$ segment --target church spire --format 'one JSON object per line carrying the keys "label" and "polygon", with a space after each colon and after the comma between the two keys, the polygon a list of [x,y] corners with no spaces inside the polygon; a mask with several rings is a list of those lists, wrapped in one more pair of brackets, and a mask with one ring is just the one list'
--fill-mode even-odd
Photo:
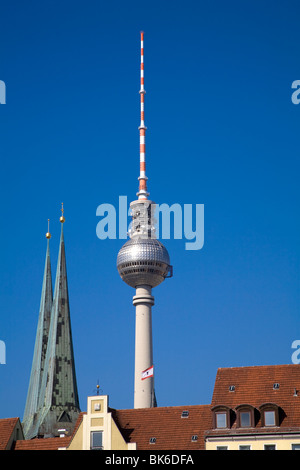
{"label": "church spire", "polygon": [[23,420],[23,428],[25,437],[29,433],[35,419],[37,411],[39,398],[40,389],[47,347],[47,343],[49,330],[53,294],[50,255],[50,241],[51,235],[49,231],[49,218],[48,221],[48,232],[46,233],[47,243],[46,257],[44,271],[38,323],[31,372],[27,398],[25,408]]}
{"label": "church spire", "polygon": [[53,301],[44,368],[39,395],[38,414],[34,428],[31,437],[40,436],[54,436],[59,435],[58,429],[65,428],[70,434],[73,429],[80,411],[76,378],[71,327],[68,289],[65,248],[63,225],[65,221],[64,213],[62,206],[62,215],[60,219],[61,225],[61,232],[57,268]]}

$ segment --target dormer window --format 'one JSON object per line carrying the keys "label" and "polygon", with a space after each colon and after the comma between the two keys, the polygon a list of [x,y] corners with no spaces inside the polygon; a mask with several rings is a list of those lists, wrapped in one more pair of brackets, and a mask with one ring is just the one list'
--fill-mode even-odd
{"label": "dormer window", "polygon": [[247,404],[243,404],[236,407],[237,417],[237,426],[240,427],[245,428],[254,427],[255,425],[255,415],[253,406]]}
{"label": "dormer window", "polygon": [[267,403],[265,404],[264,404],[260,407],[261,415],[262,426],[266,427],[270,427],[279,426],[279,406],[273,403]]}
{"label": "dormer window", "polygon": [[230,427],[230,410],[228,407],[224,406],[217,406],[212,409],[213,413],[213,424],[214,428],[219,429],[231,428]]}

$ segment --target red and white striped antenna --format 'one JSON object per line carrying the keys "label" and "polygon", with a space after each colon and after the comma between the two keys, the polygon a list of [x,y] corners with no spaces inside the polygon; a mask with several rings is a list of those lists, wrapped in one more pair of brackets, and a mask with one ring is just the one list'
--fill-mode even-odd
{"label": "red and white striped antenna", "polygon": [[140,100],[141,120],[139,128],[140,140],[140,166],[139,187],[139,192],[137,193],[138,199],[146,200],[149,194],[147,191],[147,182],[146,171],[145,148],[145,135],[146,129],[144,119],[144,97],[145,93],[144,84],[144,32],[141,32],[141,54],[140,77]]}

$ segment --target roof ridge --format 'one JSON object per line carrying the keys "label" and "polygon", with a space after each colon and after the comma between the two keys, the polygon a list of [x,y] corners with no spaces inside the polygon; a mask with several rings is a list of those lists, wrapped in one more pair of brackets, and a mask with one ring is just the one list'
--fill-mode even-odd
{"label": "roof ridge", "polygon": [[18,420],[21,418],[17,417],[11,417],[13,418],[9,417],[7,418],[0,418],[0,423],[5,420]]}
{"label": "roof ridge", "polygon": [[173,405],[167,406],[156,407],[144,408],[132,408],[118,409],[110,408],[111,411],[119,412],[120,411],[126,411],[141,412],[143,411],[148,412],[157,410],[158,411],[169,409],[173,410],[176,409],[196,408],[203,407],[208,407],[212,405],[208,404],[195,404],[193,405],[179,405],[171,406]]}
{"label": "roof ridge", "polygon": [[268,365],[264,365],[238,366],[224,367],[220,367],[216,370],[227,370],[238,369],[257,368],[255,369],[262,368],[274,368],[291,366],[294,367],[299,366],[299,364],[272,364]]}

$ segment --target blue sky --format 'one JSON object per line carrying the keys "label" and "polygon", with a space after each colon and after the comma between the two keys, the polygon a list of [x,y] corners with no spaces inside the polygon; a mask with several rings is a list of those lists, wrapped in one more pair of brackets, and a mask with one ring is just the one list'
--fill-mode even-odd
{"label": "blue sky", "polygon": [[6,105],[0,105],[1,210],[0,339],[6,343],[6,364],[0,365],[0,418],[23,416],[34,346],[46,249],[47,218],[50,218],[52,271],[55,276],[60,230],[60,203],[64,202],[66,222],[64,227],[75,360],[81,408],[86,411],[86,398],[95,392],[97,380],[114,408],[133,408],[134,330],[133,290],[120,280],[116,267],[116,256],[125,240],[99,240],[96,235],[96,208],[103,203],[118,205],[119,195],[126,195],[129,202],[134,199],[138,188],[139,154],[139,78],[140,30],[145,31],[145,106],[147,171],[150,195],[157,203],[205,204],[205,241],[202,250],[186,251],[184,240],[165,240],[175,274],[154,290],[153,333],[156,395],[159,406],[210,404],[217,367],[226,367],[291,363],[292,341],[300,339],[299,290],[299,157],[300,107],[291,103],[292,82],[300,78],[299,2],[293,1],[164,1],[138,2],[64,1],[24,2],[11,0],[1,6],[0,55],[0,79],[6,83]]}

